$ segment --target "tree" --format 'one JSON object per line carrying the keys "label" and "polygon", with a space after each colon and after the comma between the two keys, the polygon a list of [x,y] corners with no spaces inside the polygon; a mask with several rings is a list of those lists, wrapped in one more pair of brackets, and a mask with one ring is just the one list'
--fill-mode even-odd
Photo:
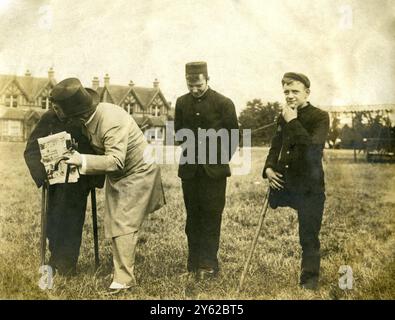
{"label": "tree", "polygon": [[330,147],[335,148],[336,144],[336,140],[340,137],[341,131],[340,126],[339,128],[340,123],[340,119],[338,118],[336,114],[335,115],[334,113],[333,118],[329,131],[327,140]]}
{"label": "tree", "polygon": [[352,111],[352,127],[344,126],[341,130],[340,135],[342,148],[354,148],[362,150],[366,148],[367,139],[370,140],[370,147],[374,147],[376,149],[380,149],[380,144],[385,144],[394,138],[391,122],[389,116],[390,111],[386,110],[378,110],[376,111],[371,110],[367,111]]}
{"label": "tree", "polygon": [[346,123],[341,130],[340,136],[341,142],[340,144],[341,148],[353,148],[354,138],[354,133],[352,128],[350,128]]}
{"label": "tree", "polygon": [[254,99],[251,101],[247,102],[247,108],[243,110],[240,114],[239,119],[241,129],[252,129],[252,145],[264,145],[270,144],[272,138],[275,132],[276,128],[275,124],[281,108],[279,102],[269,102],[265,104],[259,99]]}

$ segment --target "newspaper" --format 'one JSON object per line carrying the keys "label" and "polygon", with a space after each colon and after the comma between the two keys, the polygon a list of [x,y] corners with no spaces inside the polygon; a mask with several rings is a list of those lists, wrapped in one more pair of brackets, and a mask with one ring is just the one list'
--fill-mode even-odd
{"label": "newspaper", "polygon": [[[67,169],[67,165],[64,160],[65,160],[65,154],[68,150],[68,146],[71,145],[72,139],[70,134],[64,131],[59,133],[40,138],[38,140],[41,156],[41,161],[45,168],[47,175],[48,180],[50,185],[62,183],[66,183]],[[69,166],[69,174],[67,183],[74,183],[78,181],[79,177],[79,173],[77,167],[73,166]]]}

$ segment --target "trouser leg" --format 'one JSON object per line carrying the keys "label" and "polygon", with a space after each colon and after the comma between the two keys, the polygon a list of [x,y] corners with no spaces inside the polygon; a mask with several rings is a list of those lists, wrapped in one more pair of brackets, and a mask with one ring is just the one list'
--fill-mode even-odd
{"label": "trouser leg", "polygon": [[75,190],[74,186],[65,185],[52,190],[49,197],[50,201],[49,206],[47,224],[47,234],[49,242],[49,249],[51,253],[49,264],[56,267],[60,273],[67,274],[74,274],[76,270],[80,249],[83,228],[85,217],[87,198],[89,191],[81,189]]}
{"label": "trouser leg", "polygon": [[321,227],[325,198],[325,194],[319,194],[315,195],[310,195],[302,198],[298,209],[299,231],[300,244],[302,248],[301,277],[301,284],[311,278],[318,280],[320,267],[320,247],[319,234]]}
{"label": "trouser leg", "polygon": [[225,204],[226,178],[220,179],[214,179],[210,178],[205,174],[200,180],[200,186],[201,218],[202,222],[200,240],[200,262],[199,267],[203,269],[213,269],[217,273],[219,269],[218,258],[218,252],[219,248],[222,214]]}
{"label": "trouser leg", "polygon": [[192,179],[182,180],[182,186],[185,206],[186,208],[186,224],[185,231],[187,236],[188,244],[188,253],[187,270],[190,272],[196,272],[199,265],[200,242],[201,228],[201,219],[199,205],[199,195],[198,197],[199,189],[198,178],[194,178]]}
{"label": "trouser leg", "polygon": [[133,286],[136,285],[136,280],[134,274],[135,256],[138,237],[138,231],[129,234],[116,237],[112,238],[113,264],[114,262],[114,274],[113,281],[121,284]]}

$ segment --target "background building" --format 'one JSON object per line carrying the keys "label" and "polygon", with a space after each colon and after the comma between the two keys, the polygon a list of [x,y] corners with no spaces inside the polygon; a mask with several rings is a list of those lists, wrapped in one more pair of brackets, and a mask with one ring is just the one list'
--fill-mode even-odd
{"label": "background building", "polygon": [[0,75],[0,140],[7,141],[22,141],[26,140],[35,124],[44,112],[50,107],[49,93],[56,83],[52,67],[48,72],[48,78],[33,77],[28,69],[24,76],[6,75]]}
{"label": "background building", "polygon": [[143,131],[149,142],[153,143],[162,144],[166,143],[165,139],[166,135],[166,120],[173,120],[173,114],[170,103],[166,100],[159,86],[159,82],[156,78],[152,88],[142,87],[136,86],[131,80],[127,86],[110,84],[110,78],[107,73],[104,78],[104,85],[100,87],[98,78],[94,77],[92,81],[92,89],[96,90],[100,96],[100,100],[104,102],[114,103],[120,106],[132,116]]}
{"label": "background building", "polygon": [[[43,113],[47,111],[51,106],[49,99],[50,92],[57,82],[54,77],[54,70],[50,67],[47,78],[33,77],[28,69],[24,76],[8,75],[0,75],[0,141],[25,141],[29,136],[31,132]],[[150,143],[154,143],[161,144],[165,143],[166,131],[166,121],[173,119],[173,112],[170,104],[165,98],[159,87],[159,82],[156,78],[152,88],[141,87],[135,86],[131,80],[128,86],[116,85],[110,85],[110,78],[107,73],[104,78],[103,86],[100,86],[100,80],[95,76],[92,81],[92,88],[98,92],[100,97],[100,101],[117,104],[126,110],[135,120],[145,134]]]}

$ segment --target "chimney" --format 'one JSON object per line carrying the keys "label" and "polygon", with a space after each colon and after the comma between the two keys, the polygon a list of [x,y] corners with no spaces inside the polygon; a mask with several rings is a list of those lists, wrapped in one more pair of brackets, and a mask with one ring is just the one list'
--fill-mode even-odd
{"label": "chimney", "polygon": [[104,86],[108,86],[109,84],[110,78],[108,74],[106,73],[105,77],[104,78]]}
{"label": "chimney", "polygon": [[52,67],[48,70],[48,79],[50,80],[54,80],[54,71]]}
{"label": "chimney", "polygon": [[134,82],[131,80],[130,79],[129,86],[132,87],[134,86]]}
{"label": "chimney", "polygon": [[159,88],[159,82],[157,78],[156,77],[153,83],[153,87],[155,88]]}
{"label": "chimney", "polygon": [[31,73],[29,69],[27,69],[25,73],[26,78],[27,77],[30,77],[31,75]]}
{"label": "chimney", "polygon": [[99,78],[95,76],[92,81],[92,89],[96,91],[99,87]]}

